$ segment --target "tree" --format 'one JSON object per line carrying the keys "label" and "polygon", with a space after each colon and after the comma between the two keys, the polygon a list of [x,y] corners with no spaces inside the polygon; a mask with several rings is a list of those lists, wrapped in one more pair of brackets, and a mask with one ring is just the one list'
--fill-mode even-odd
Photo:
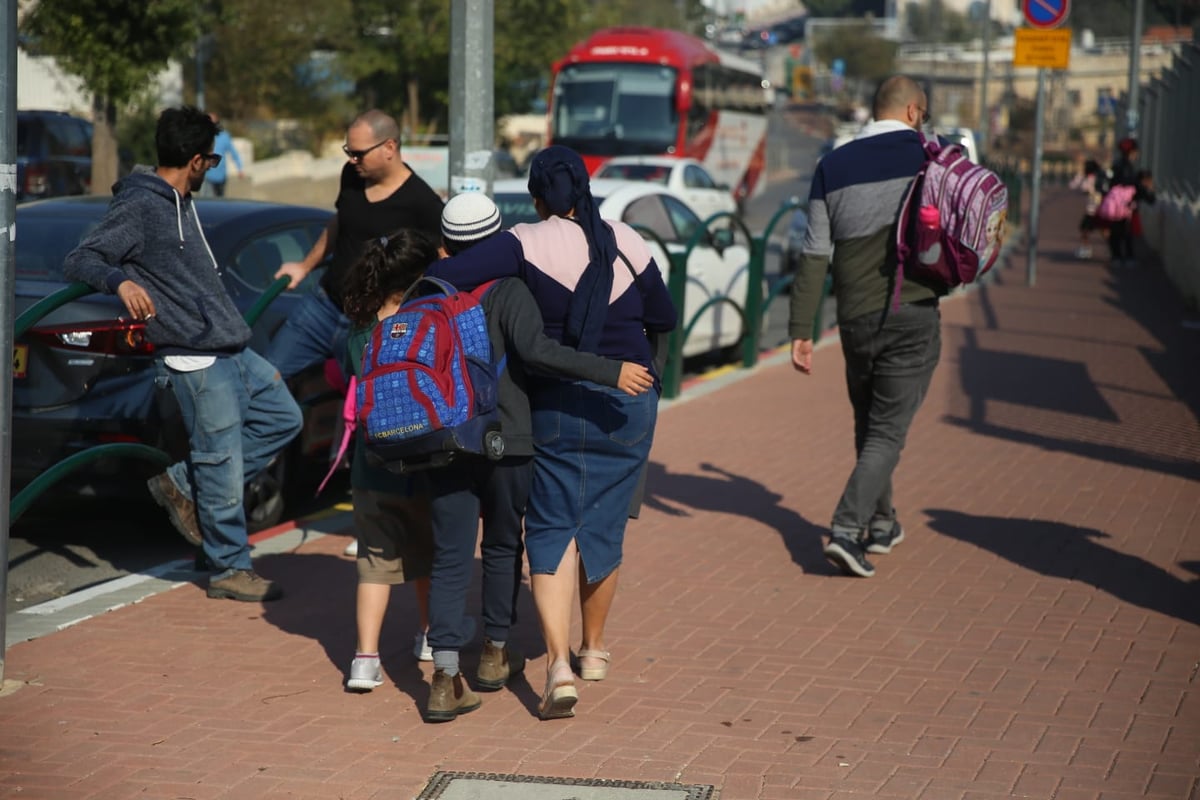
{"label": "tree", "polygon": [[805,5],[811,17],[839,17],[850,10],[851,0],[808,0]]}
{"label": "tree", "polygon": [[191,0],[106,0],[102,4],[91,0],[55,0],[37,3],[21,21],[21,32],[29,38],[38,54],[53,56],[64,70],[79,77],[93,98],[94,128],[92,147],[92,191],[105,192],[118,178],[118,158],[115,131],[118,108],[130,100],[168,64],[170,58],[186,48],[194,38],[194,7]]}
{"label": "tree", "polygon": [[352,83],[350,92],[343,84],[349,79],[341,74],[336,59],[321,55],[337,46],[354,11],[350,0],[325,0],[321,3],[282,3],[259,0],[226,0],[212,7],[212,56],[206,70],[205,103],[224,117],[242,120],[280,117],[301,120],[311,140],[334,128],[343,126],[355,102]]}
{"label": "tree", "polygon": [[830,64],[837,59],[844,61],[846,78],[867,82],[878,82],[894,71],[897,43],[880,38],[866,21],[855,24],[836,27],[823,34],[816,44],[815,51],[821,63]]}
{"label": "tree", "polygon": [[967,42],[981,34],[980,23],[973,22],[965,14],[946,7],[943,0],[933,0],[929,4],[909,2],[905,9],[905,17],[908,29],[917,42],[929,42],[941,44]]}

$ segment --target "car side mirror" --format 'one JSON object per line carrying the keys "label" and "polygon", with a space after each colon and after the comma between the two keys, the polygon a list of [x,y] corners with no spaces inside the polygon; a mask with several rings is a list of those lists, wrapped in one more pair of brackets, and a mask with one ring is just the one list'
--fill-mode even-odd
{"label": "car side mirror", "polygon": [[710,232],[710,243],[717,251],[720,254],[733,245],[734,241],[734,233],[732,229],[728,228],[720,228]]}

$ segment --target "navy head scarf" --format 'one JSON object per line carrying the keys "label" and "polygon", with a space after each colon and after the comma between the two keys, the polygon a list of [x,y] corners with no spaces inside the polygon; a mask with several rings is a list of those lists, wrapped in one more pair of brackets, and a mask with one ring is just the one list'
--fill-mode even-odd
{"label": "navy head scarf", "polygon": [[593,352],[597,350],[606,319],[613,282],[613,265],[619,254],[613,230],[601,218],[590,190],[588,173],[581,157],[574,151],[564,146],[552,145],[538,152],[531,165],[528,186],[531,196],[543,201],[551,213],[564,216],[574,208],[574,220],[580,224],[587,239],[589,262],[579,280],[569,303],[564,329],[564,343],[581,350]]}

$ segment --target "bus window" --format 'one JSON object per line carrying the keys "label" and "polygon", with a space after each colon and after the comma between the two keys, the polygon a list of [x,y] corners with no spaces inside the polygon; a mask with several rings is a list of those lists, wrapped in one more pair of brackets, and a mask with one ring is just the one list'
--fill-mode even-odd
{"label": "bus window", "polygon": [[675,103],[676,71],[656,65],[618,63],[572,65],[561,70],[555,83],[553,116],[555,141],[590,154],[601,155],[660,153],[674,147],[677,135],[678,119]]}

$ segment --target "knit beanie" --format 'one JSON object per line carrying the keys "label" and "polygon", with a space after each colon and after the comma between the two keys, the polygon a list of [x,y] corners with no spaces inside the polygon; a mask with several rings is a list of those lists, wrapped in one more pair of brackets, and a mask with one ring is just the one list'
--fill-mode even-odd
{"label": "knit beanie", "polygon": [[471,243],[485,238],[499,231],[501,227],[500,213],[492,200],[481,192],[466,192],[454,196],[444,206],[441,219],[441,229],[443,237],[449,242]]}

